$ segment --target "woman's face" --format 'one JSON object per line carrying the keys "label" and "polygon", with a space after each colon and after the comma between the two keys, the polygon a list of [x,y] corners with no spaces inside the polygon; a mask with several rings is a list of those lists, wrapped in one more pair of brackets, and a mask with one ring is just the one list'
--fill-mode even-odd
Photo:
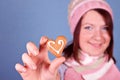
{"label": "woman's face", "polygon": [[80,31],[79,40],[80,49],[84,52],[87,53],[92,56],[95,56],[103,54],[106,50],[106,49],[109,45],[111,39],[109,34],[108,32],[109,26],[107,26],[105,22],[103,17],[97,12],[93,10],[88,11],[85,15],[84,15],[81,23],[81,27]]}

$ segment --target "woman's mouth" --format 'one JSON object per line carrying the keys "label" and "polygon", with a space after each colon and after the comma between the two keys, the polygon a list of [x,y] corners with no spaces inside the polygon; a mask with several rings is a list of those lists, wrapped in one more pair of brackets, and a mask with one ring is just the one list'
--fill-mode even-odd
{"label": "woman's mouth", "polygon": [[100,49],[102,47],[102,43],[89,43],[91,46],[97,49]]}

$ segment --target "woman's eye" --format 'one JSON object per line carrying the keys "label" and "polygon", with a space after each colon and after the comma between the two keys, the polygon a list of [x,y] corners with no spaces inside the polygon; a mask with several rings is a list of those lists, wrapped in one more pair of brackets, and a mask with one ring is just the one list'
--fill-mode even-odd
{"label": "woman's eye", "polygon": [[91,26],[87,26],[85,27],[84,28],[84,29],[91,30],[92,30],[92,27]]}

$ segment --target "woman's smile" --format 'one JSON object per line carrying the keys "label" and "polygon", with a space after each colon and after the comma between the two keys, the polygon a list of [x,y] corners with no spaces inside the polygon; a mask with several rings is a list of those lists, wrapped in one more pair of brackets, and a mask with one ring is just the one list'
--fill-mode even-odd
{"label": "woman's smile", "polygon": [[102,47],[102,43],[96,43],[88,42],[88,44],[90,44],[93,48],[98,49],[100,49]]}

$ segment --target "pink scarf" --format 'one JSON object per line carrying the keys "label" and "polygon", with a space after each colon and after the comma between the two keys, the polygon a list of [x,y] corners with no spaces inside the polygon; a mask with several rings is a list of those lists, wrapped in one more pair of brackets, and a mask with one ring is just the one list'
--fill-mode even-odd
{"label": "pink scarf", "polygon": [[65,73],[65,80],[92,80],[90,79],[95,80],[99,80],[110,70],[111,66],[115,65],[114,64],[113,60],[111,58],[108,62],[108,55],[103,55],[103,54],[98,57],[90,56],[85,53],[82,52],[80,55],[80,64],[77,62],[72,58],[67,60],[65,63],[68,67],[68,68]]}

